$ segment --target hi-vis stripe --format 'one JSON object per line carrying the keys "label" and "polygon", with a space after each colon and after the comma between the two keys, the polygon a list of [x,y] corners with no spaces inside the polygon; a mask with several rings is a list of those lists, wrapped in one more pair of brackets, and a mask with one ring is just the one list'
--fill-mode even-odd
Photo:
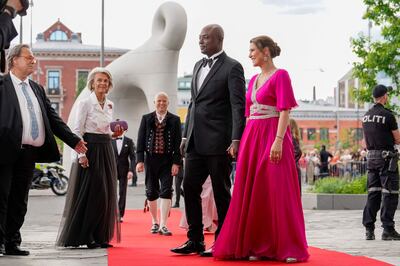
{"label": "hi-vis stripe", "polygon": [[379,187],[372,187],[368,189],[368,192],[374,192],[381,191],[382,193],[395,194],[399,194],[399,191],[390,191],[386,189]]}

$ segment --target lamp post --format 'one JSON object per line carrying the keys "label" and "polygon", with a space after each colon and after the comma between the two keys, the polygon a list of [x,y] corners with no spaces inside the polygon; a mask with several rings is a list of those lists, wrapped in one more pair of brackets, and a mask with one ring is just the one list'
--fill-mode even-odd
{"label": "lamp post", "polygon": [[104,0],[102,0],[101,13],[101,43],[100,60],[100,66],[103,67],[104,65]]}

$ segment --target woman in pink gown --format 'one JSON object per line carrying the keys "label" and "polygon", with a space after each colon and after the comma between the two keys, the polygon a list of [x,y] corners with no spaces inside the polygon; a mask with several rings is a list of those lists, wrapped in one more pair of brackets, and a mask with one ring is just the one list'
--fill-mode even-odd
{"label": "woman in pink gown", "polygon": [[291,135],[288,126],[290,109],[297,106],[288,72],[282,69],[277,69],[274,65],[272,59],[280,54],[280,48],[269,36],[259,36],[250,41],[250,57],[254,66],[259,66],[262,72],[251,79],[246,97],[246,115],[248,119],[246,127],[241,139],[234,188],[231,203],[224,223],[213,249],[213,256],[218,259],[245,259],[252,257],[290,262],[306,261],[309,257],[305,232],[305,227]]}

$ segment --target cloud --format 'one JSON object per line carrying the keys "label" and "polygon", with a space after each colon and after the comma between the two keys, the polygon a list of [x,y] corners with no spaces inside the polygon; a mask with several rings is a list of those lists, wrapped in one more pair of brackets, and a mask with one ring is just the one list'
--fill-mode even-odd
{"label": "cloud", "polygon": [[325,10],[325,6],[323,2],[323,0],[260,0],[263,4],[268,5],[274,6],[278,7],[279,11],[280,14],[291,15],[298,15],[315,14],[321,12]]}

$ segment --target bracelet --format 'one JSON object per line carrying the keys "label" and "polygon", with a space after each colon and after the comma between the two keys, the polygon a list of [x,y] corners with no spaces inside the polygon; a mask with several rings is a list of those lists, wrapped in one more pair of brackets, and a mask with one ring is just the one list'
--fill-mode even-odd
{"label": "bracelet", "polygon": [[280,136],[277,135],[276,138],[283,140],[284,138]]}

